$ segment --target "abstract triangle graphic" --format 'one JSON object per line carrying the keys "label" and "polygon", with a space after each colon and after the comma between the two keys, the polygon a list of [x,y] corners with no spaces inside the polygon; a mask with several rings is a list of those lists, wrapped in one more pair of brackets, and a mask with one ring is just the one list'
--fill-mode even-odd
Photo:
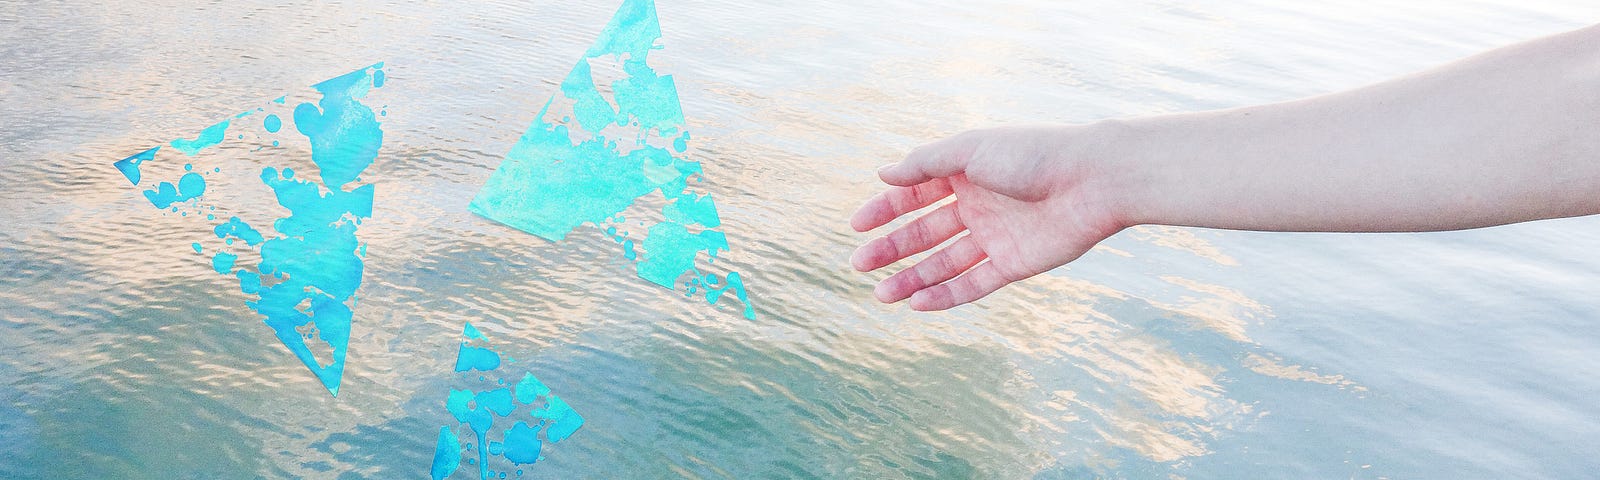
{"label": "abstract triangle graphic", "polygon": [[[437,480],[446,478],[456,472],[466,455],[468,465],[476,465],[482,478],[506,478],[505,471],[513,469],[519,478],[523,472],[518,467],[535,463],[546,456],[545,444],[556,444],[570,437],[584,424],[584,418],[532,374],[524,372],[521,377],[495,375],[507,372],[500,367],[512,361],[487,345],[490,339],[469,323],[463,327],[463,338],[458,348],[454,370],[462,375],[464,380],[477,382],[467,389],[451,389],[444,404],[458,425],[441,427],[429,476]],[[476,440],[463,444],[455,430],[463,428]],[[500,426],[513,422],[509,428],[495,428],[498,419],[507,419]],[[491,463],[498,463],[501,471],[492,470]]]}
{"label": "abstract triangle graphic", "polygon": [[[560,92],[550,100],[470,204],[471,212],[557,243],[585,222],[605,227],[609,236],[622,246],[623,257],[636,262],[638,277],[672,289],[687,275],[686,295],[701,293],[713,305],[730,292],[744,304],[744,316],[753,320],[755,313],[738,272],[728,272],[725,278],[701,271],[695,260],[703,251],[711,262],[728,247],[712,196],[692,190],[690,184],[704,181],[700,163],[684,159],[690,138],[672,76],[658,75],[646,60],[662,36],[653,0],[626,0],[589,50],[560,85]],[[621,213],[657,190],[662,194],[659,214],[630,222]],[[646,226],[644,238],[637,242],[634,229]]]}
{"label": "abstract triangle graphic", "polygon": [[[181,176],[175,184],[163,180],[143,192],[143,197],[172,221],[203,222],[211,237],[190,245],[197,254],[210,253],[210,263],[217,273],[237,277],[242,292],[256,297],[245,305],[263,316],[279,340],[337,397],[342,377],[357,291],[362,277],[365,246],[355,235],[360,224],[371,216],[374,188],[358,178],[376,159],[383,137],[379,119],[386,111],[375,112],[361,101],[386,82],[382,62],[314,85],[317,102],[289,103],[287,95],[203,129],[194,139],[181,138],[114,163],[115,167],[137,187],[145,177]],[[257,176],[236,177],[222,168],[196,168],[193,162],[227,163],[237,150],[249,158],[279,163],[262,168]],[[213,193],[235,203],[223,206],[209,201]],[[300,175],[285,163],[295,163],[314,175]],[[253,267],[240,264],[241,257],[257,260]],[[218,183],[226,191],[216,192],[207,183]]]}

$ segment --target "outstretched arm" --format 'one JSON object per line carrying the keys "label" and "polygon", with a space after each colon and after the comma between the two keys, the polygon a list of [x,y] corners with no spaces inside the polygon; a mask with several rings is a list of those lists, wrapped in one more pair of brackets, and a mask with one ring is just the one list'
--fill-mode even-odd
{"label": "outstretched arm", "polygon": [[968,132],[919,148],[879,173],[892,189],[867,202],[851,221],[857,231],[868,231],[952,194],[957,200],[859,248],[851,262],[863,272],[886,266],[965,232],[961,239],[879,284],[876,296],[885,303],[910,298],[913,309],[940,310],[976,300],[1005,285],[1051,269],[1077,258],[1098,242],[1130,225],[1157,224],[1250,230],[1379,232],[1450,230],[1600,213],[1600,25],[1505,47],[1413,75],[1354,90],[1283,103],[1216,111],[1107,121],[1077,126],[1012,127]]}

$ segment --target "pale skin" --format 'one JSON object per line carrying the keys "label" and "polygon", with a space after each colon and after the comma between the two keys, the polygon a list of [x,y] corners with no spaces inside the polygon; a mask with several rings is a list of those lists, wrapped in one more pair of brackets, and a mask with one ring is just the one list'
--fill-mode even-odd
{"label": "pale skin", "polygon": [[1410,232],[1454,230],[1600,213],[1600,29],[1599,25],[1504,47],[1418,73],[1358,89],[1282,103],[1215,111],[1102,121],[1083,125],[1013,126],[965,132],[912,150],[904,160],[884,167],[877,173],[890,188],[867,201],[850,220],[855,231],[868,232],[953,196],[953,200],[858,248],[850,262],[860,271],[877,270],[944,244],[943,248],[886,278],[875,287],[875,297],[886,304],[907,300],[914,310],[943,310],[975,301],[1005,286],[1071,262],[1108,237],[1130,226],[1150,224],[1283,232]]}

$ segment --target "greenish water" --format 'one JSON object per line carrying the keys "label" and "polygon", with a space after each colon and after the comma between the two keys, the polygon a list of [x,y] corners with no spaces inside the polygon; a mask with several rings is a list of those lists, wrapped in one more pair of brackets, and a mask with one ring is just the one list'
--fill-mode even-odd
{"label": "greenish water", "polygon": [[[658,2],[665,46],[650,58],[676,81],[694,160],[702,163],[730,248],[716,264],[744,275],[758,319],[644,282],[601,229],[578,229],[556,244],[471,214],[467,206],[616,10],[615,2],[277,6],[263,3],[0,3],[0,363],[0,478],[419,478],[429,471],[450,391],[466,381],[453,370],[467,321],[583,416],[584,426],[523,470],[527,478],[1582,478],[1594,475],[1600,426],[1599,223],[1586,217],[1464,232],[1417,235],[1285,235],[1151,227],[1126,231],[1076,263],[955,311],[926,315],[872,301],[873,276],[850,270],[848,255],[865,237],[849,231],[847,214],[879,188],[872,172],[917,144],[969,128],[1009,122],[1076,121],[1277,101],[1358,86],[1501,44],[1600,21],[1593,2],[1230,2]],[[372,214],[358,234],[368,247],[338,398],[279,343],[232,279],[195,254],[193,218],[159,215],[110,163],[207,127],[288,92],[382,60],[388,80],[383,150],[361,179],[376,186]],[[222,143],[221,172],[261,171],[247,149]],[[232,201],[222,177],[211,177],[204,195]]]}

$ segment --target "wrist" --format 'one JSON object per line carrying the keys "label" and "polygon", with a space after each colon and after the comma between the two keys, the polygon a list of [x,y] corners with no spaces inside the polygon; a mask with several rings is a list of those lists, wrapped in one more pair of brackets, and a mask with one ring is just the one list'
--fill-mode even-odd
{"label": "wrist", "polygon": [[1084,150],[1079,153],[1089,167],[1085,178],[1094,179],[1086,186],[1092,193],[1094,203],[1102,205],[1112,233],[1137,225],[1162,223],[1158,210],[1157,179],[1164,173],[1159,165],[1154,164],[1149,156],[1141,152],[1150,140],[1146,134],[1144,125],[1121,119],[1105,119],[1083,126],[1084,132],[1080,145]]}

